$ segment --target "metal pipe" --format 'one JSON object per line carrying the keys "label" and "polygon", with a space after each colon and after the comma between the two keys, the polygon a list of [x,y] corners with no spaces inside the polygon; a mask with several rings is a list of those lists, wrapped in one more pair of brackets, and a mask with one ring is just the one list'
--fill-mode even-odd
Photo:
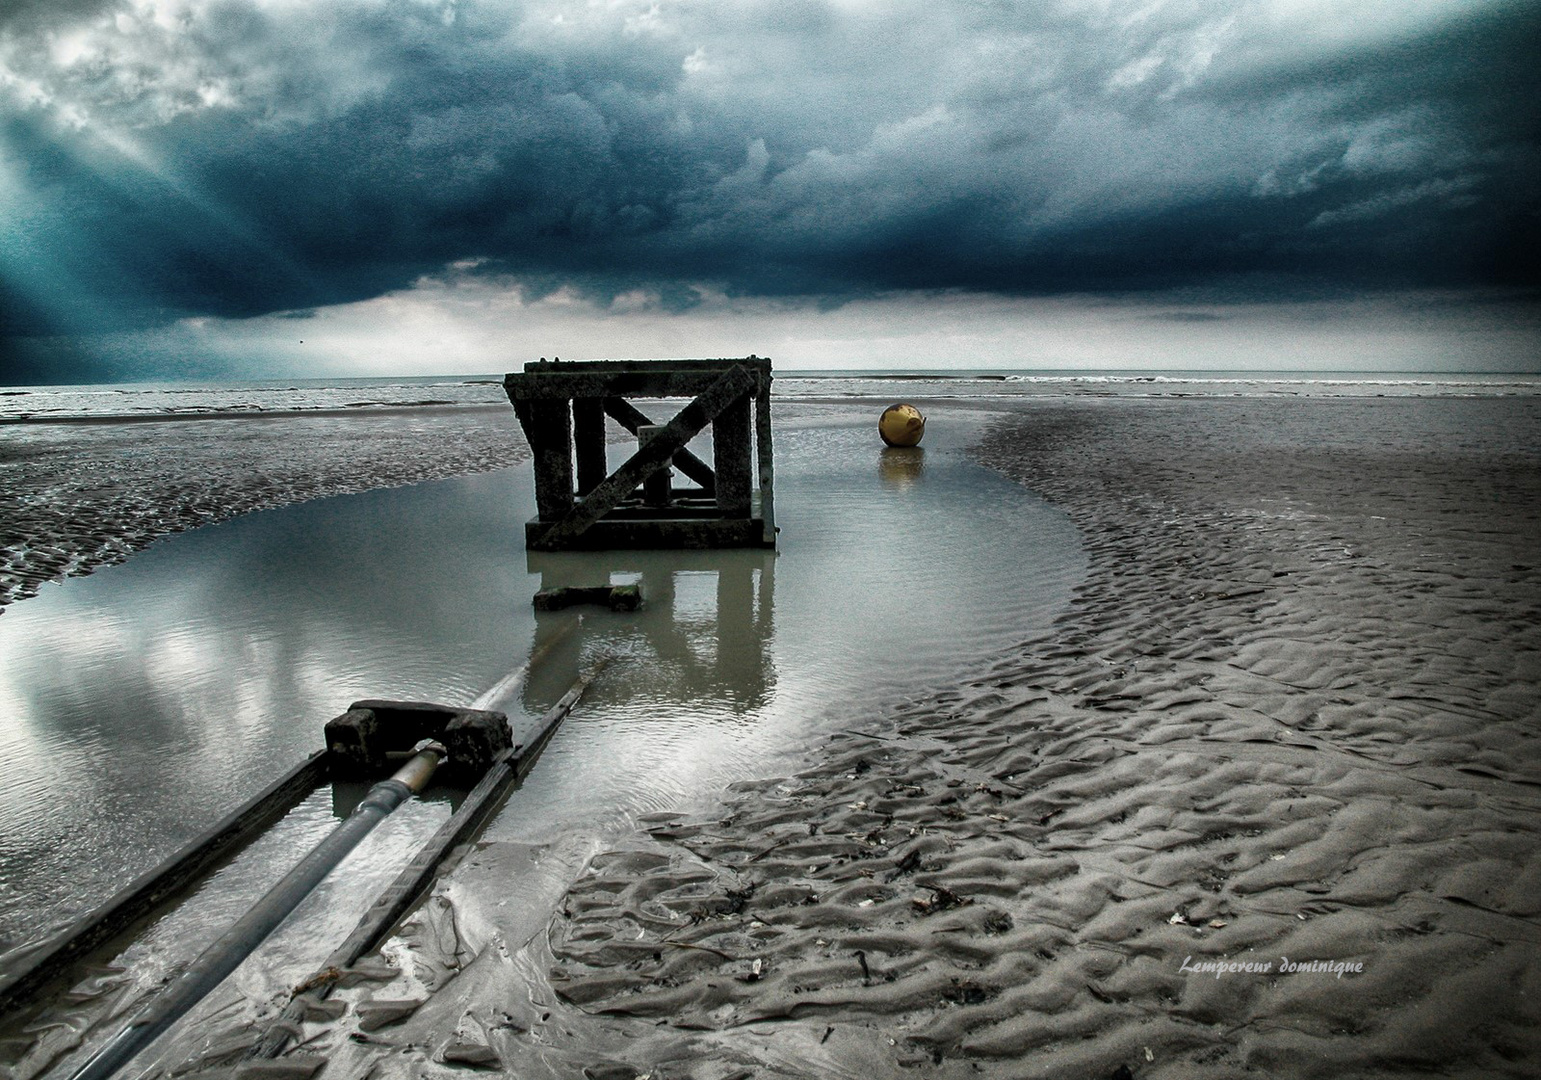
{"label": "metal pipe", "polygon": [[418,745],[416,755],[390,778],[374,785],[352,813],[240,919],[158,995],[146,1004],[119,1034],[107,1042],[72,1076],[72,1080],[105,1080],[136,1055],[227,977],[256,947],[262,943],[331,870],[391,811],[425,787],[447,752],[441,744],[426,741]]}
{"label": "metal pipe", "polygon": [[272,1059],[284,1052],[307,1011],[307,1001],[320,1001],[329,996],[337,982],[323,974],[352,966],[365,953],[374,949],[429,883],[437,865],[453,846],[463,842],[489,817],[508,784],[523,780],[592,680],[611,660],[605,656],[587,676],[582,676],[543,717],[529,741],[501,754],[461,805],[361,919],[348,939],[323,962],[321,971],[307,981],[246,1056],[257,1059]]}
{"label": "metal pipe", "polygon": [[29,956],[9,978],[0,978],[0,1016],[8,1026],[44,998],[41,991],[64,977],[74,964],[174,898],[190,892],[222,859],[229,858],[318,787],[327,774],[327,751],[319,751],[190,842],[187,846],[130,884],[74,924],[50,944]]}

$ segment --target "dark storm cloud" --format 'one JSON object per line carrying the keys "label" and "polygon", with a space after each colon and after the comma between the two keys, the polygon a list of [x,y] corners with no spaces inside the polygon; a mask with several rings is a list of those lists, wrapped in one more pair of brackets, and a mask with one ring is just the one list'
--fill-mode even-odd
{"label": "dark storm cloud", "polygon": [[1017,295],[1197,287],[1215,291],[1353,290],[1413,286],[1536,285],[1540,8],[1528,3],[1324,5],[1310,18],[1283,4],[1125,6],[1097,4],[718,4],[275,3],[189,1],[158,4],[25,4],[0,29],[0,86],[10,94],[0,138],[0,189],[18,209],[0,229],[0,333],[20,335],[313,308],[378,295],[459,261],[463,272],[514,276],[536,291],[573,283],[601,297],[647,282],[673,311],[691,308],[699,281],[742,294],[848,297],[895,289],[964,289]]}

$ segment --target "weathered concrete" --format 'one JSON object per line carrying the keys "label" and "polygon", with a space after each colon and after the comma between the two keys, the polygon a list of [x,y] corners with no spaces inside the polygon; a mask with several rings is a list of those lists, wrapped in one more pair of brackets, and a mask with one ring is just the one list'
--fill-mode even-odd
{"label": "weathered concrete", "polygon": [[347,712],[327,723],[324,737],[332,756],[335,775],[371,779],[388,775],[394,766],[390,756],[408,751],[421,740],[432,739],[442,742],[450,753],[440,770],[447,782],[472,783],[490,766],[498,753],[512,746],[512,734],[506,715],[500,712],[457,708],[429,703],[367,699],[353,703]]}
{"label": "weathered concrete", "polygon": [[[615,547],[692,548],[775,545],[769,360],[753,356],[740,360],[537,362],[505,377],[505,388],[534,451],[537,517],[525,527],[529,550],[598,550]],[[603,419],[607,414],[640,439],[637,451],[608,474]],[[667,424],[656,425],[624,396],[695,397]],[[713,429],[713,467],[708,467],[685,446],[710,423]],[[700,491],[676,492],[672,486],[671,467],[700,484]],[[755,516],[756,486],[759,494],[759,517]]]}
{"label": "weathered concrete", "polygon": [[533,606],[540,611],[553,611],[584,604],[594,604],[608,607],[614,611],[634,611],[640,608],[643,599],[640,585],[571,586],[543,589],[536,593],[533,599]]}
{"label": "weathered concrete", "polygon": [[721,410],[713,420],[714,471],[717,478],[716,494],[718,503],[724,516],[738,518],[750,517],[753,473],[751,434],[751,401],[749,395],[734,400]]}

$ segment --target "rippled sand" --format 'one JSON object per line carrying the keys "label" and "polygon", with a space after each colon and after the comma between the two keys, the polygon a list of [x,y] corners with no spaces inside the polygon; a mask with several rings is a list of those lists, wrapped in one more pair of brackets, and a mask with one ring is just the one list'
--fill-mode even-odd
{"label": "rippled sand", "polygon": [[34,595],[44,582],[114,564],[167,534],[306,499],[351,493],[505,467],[529,455],[510,410],[501,408],[424,409],[345,416],[238,417],[163,421],[12,425],[0,428],[0,606]]}
{"label": "rippled sand", "polygon": [[[961,687],[862,735],[832,738],[798,774],[736,788],[710,815],[664,819],[588,863],[548,926],[525,946],[499,937],[464,943],[468,993],[437,996],[390,1041],[421,1062],[439,1053],[429,1034],[450,1029],[523,1076],[1087,1076],[1382,1075],[1429,1071],[1468,1076],[1528,1076],[1537,1058],[1541,965],[1541,794],[1537,516],[1541,503],[1541,425],[1532,402],[1312,402],[1209,401],[1041,406],[1002,419],[979,456],[1063,506],[1084,531],[1094,566],[1060,625]],[[1200,974],[1182,968],[1220,960],[1272,964],[1271,972]],[[1360,964],[1361,972],[1280,971],[1285,961]]]}
{"label": "rippled sand", "polygon": [[[1028,402],[1011,406],[978,449],[980,459],[1061,505],[1085,534],[1091,573],[1054,630],[1001,657],[959,657],[959,688],[824,740],[792,774],[735,786],[707,813],[656,815],[600,852],[508,843],[478,845],[386,949],[390,963],[307,1024],[285,1075],[418,1076],[500,1067],[522,1077],[1080,1077],[1370,1076],[1422,1073],[1528,1077],[1541,1053],[1541,754],[1541,410],[1533,400],[1197,401]],[[194,1054],[214,1068],[238,1058],[241,1038],[228,1032]],[[1269,972],[1194,973],[1183,968],[1221,960],[1272,965]],[[1285,960],[1360,965],[1360,972],[1279,971]]]}

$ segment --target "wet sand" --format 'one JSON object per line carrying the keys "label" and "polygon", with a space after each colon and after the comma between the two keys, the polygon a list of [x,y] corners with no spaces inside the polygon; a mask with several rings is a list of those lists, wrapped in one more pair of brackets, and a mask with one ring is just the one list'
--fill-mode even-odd
{"label": "wet sand", "polygon": [[35,594],[43,583],[113,565],[162,536],[255,511],[324,496],[340,495],[505,467],[529,454],[508,408],[420,408],[359,414],[210,417],[0,425],[0,607]]}
{"label": "wet sand", "polygon": [[[372,1058],[380,1076],[470,1055],[527,1076],[1200,1077],[1533,1074],[1541,984],[1541,792],[1537,524],[1541,498],[1541,419],[1534,401],[1200,401],[1035,404],[1001,420],[979,456],[1064,507],[1082,529],[1093,559],[1089,578],[1056,628],[949,693],[812,750],[805,770],[737,788],[707,814],[663,816],[589,861],[552,919],[525,944],[466,902],[455,976],[386,1039],[400,1056]],[[418,934],[397,958],[407,969],[446,963]],[[1271,966],[1268,972],[1183,970],[1220,962]],[[480,874],[518,851],[479,851]]]}
{"label": "wet sand", "polygon": [[[745,1076],[1160,1077],[1441,1075],[1528,1077],[1541,1057],[1541,754],[1541,405],[1532,399],[1120,400],[1014,403],[976,451],[981,460],[1059,504],[1081,529],[1092,561],[1087,579],[1053,630],[1000,657],[959,657],[959,687],[874,722],[863,709],[785,775],[742,784],[676,814],[652,815],[599,851],[487,842],[468,852],[372,968],[302,1031],[286,1075],[359,1076],[447,1076],[500,1067],[519,1076],[720,1080]],[[236,1032],[212,1033],[194,1056],[226,1070],[244,1045]],[[1267,972],[1194,970],[1217,962],[1270,966]]]}

